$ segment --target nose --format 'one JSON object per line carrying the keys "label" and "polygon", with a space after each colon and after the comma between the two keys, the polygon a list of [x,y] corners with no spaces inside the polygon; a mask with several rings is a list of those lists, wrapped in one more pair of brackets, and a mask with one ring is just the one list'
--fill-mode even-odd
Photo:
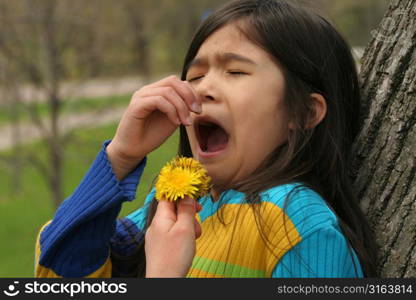
{"label": "nose", "polygon": [[217,100],[218,98],[218,86],[215,82],[215,80],[212,75],[208,74],[207,74],[199,80],[194,86],[195,90],[200,97],[203,102],[209,100],[207,101]]}

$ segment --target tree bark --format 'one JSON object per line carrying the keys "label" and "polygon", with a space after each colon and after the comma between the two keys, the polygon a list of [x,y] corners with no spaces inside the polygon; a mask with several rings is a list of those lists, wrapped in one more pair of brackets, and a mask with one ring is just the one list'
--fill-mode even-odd
{"label": "tree bark", "polygon": [[360,78],[363,102],[362,129],[354,145],[354,154],[355,186],[364,212],[368,217],[379,247],[379,269],[381,277],[416,277],[416,271],[416,138],[416,0],[393,0],[378,29],[372,31],[373,38],[365,51],[362,63]]}

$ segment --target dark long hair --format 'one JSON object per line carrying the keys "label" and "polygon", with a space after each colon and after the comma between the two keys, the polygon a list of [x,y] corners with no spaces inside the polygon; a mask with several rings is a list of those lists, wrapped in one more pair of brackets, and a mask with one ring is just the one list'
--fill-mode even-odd
{"label": "dark long hair", "polygon": [[[360,98],[356,67],[348,45],[339,33],[321,16],[287,2],[274,0],[237,0],[229,3],[212,14],[201,24],[192,40],[186,56],[181,78],[185,80],[189,63],[193,60],[203,42],[215,31],[227,24],[234,22],[247,38],[270,54],[283,70],[285,81],[284,102],[285,110],[294,126],[289,132],[286,143],[276,148],[248,178],[234,184],[233,189],[245,193],[247,202],[254,205],[260,201],[259,193],[280,184],[299,182],[320,194],[336,214],[343,232],[352,248],[356,251],[365,275],[369,277],[376,277],[376,247],[372,233],[364,215],[361,211],[350,180],[350,172],[351,146],[360,128],[359,120]],[[327,115],[315,128],[305,129],[308,121],[314,113],[310,97],[310,93],[320,93],[327,101]],[[193,157],[185,127],[180,126],[180,141],[178,154],[189,157]],[[152,218],[155,205],[153,205],[148,223]]]}

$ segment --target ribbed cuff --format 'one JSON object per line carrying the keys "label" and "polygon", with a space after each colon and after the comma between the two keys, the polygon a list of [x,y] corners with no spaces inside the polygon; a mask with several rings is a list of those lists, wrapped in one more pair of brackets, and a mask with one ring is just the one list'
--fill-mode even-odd
{"label": "ribbed cuff", "polygon": [[112,168],[106,152],[106,147],[110,144],[111,140],[109,140],[104,142],[103,147],[101,152],[104,157],[109,169],[111,170],[112,178],[118,183],[120,188],[122,191],[124,197],[124,201],[131,201],[135,199],[138,184],[147,162],[147,157],[144,158],[135,169],[126,176],[123,180],[119,181],[118,180],[115,175]]}

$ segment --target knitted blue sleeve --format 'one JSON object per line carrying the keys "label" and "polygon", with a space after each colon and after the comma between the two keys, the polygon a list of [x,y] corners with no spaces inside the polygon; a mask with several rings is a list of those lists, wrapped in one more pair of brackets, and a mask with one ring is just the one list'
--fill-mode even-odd
{"label": "knitted blue sleeve", "polygon": [[[138,248],[144,240],[148,211],[155,194],[155,188],[153,188],[146,198],[143,206],[125,217],[117,220],[115,233],[110,240],[110,246],[112,253],[116,255],[111,258],[113,268],[116,268],[119,276],[126,277],[136,276],[138,274],[135,274],[137,265],[128,259],[128,257],[134,257]],[[137,264],[141,263],[137,259],[133,259]]]}
{"label": "knitted blue sleeve", "polygon": [[122,203],[126,201],[132,201],[135,197],[137,186],[146,164],[146,157],[123,181],[118,181],[114,174],[106,153],[106,147],[110,141],[106,141],[89,170],[73,194],[64,201],[57,210],[51,223],[47,225],[41,233],[39,241],[40,247],[39,265],[52,270],[59,276],[66,277],[84,277],[92,273],[105,263],[109,257],[109,250],[110,240],[117,228],[121,231],[120,225],[116,220],[121,208]]}

